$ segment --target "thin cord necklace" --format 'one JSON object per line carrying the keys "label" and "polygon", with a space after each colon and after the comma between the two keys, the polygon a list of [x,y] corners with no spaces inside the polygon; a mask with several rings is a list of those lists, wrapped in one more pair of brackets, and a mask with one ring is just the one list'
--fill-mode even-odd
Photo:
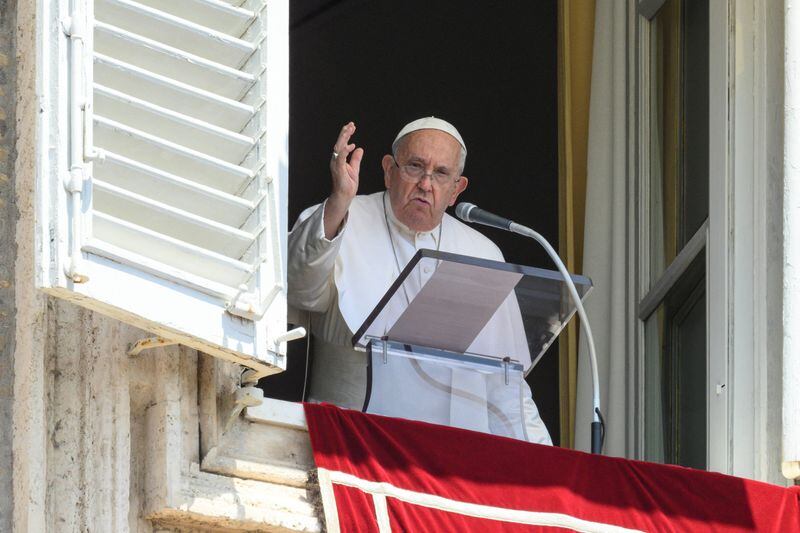
{"label": "thin cord necklace", "polygon": [[[386,191],[383,191],[382,201],[385,221],[397,269],[399,276],[402,271],[395,246],[391,229],[388,218],[388,214],[386,206]],[[438,252],[440,248],[442,237],[443,217],[439,225],[439,231],[436,250]],[[400,286],[402,286],[405,297],[408,305],[410,305],[410,300],[404,283]]]}

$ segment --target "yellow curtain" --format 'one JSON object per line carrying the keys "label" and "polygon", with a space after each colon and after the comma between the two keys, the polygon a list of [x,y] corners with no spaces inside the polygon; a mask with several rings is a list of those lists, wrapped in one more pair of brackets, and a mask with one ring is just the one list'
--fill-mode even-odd
{"label": "yellow curtain", "polygon": [[[580,273],[582,269],[586,181],[588,128],[595,13],[595,0],[558,0],[558,103],[559,189],[559,252],[571,272]],[[574,447],[577,382],[578,326],[577,318],[561,334],[559,343],[560,439],[562,447]]]}

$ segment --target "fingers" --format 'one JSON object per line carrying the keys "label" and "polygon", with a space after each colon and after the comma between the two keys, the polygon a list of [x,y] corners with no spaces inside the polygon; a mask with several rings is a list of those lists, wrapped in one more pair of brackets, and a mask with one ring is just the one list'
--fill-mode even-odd
{"label": "fingers", "polygon": [[352,145],[355,149],[354,150],[350,159],[350,164],[355,172],[357,176],[358,172],[359,174],[361,161],[364,154],[363,148],[355,148],[356,145]]}
{"label": "fingers", "polygon": [[354,122],[350,122],[343,126],[334,146],[334,152],[338,153],[341,159],[342,154],[348,155],[352,149],[348,151],[347,149],[350,138],[354,133],[356,128]]}
{"label": "fingers", "polygon": [[[334,146],[331,162],[331,170],[336,173],[347,173],[348,158],[356,149],[356,145],[348,142],[356,130],[355,124],[351,121],[343,126]],[[351,162],[351,166],[357,174],[360,166],[360,161],[363,154],[363,149],[361,149],[357,165]]]}
{"label": "fingers", "polygon": [[364,150],[349,142],[356,129],[354,122],[349,122],[343,126],[334,145],[330,165],[332,181],[332,189],[331,198],[337,198],[344,201],[349,205],[349,201],[357,194],[360,166],[364,154]]}

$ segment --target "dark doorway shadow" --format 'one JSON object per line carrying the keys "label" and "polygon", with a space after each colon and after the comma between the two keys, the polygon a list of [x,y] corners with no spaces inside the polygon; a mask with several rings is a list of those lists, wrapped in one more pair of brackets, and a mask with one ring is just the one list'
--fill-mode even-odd
{"label": "dark doorway shadow", "polygon": [[[465,172],[471,183],[461,198],[535,228],[554,244],[558,239],[557,71],[556,26],[557,6],[555,0],[533,2],[520,0],[465,2],[406,0],[401,2],[356,0],[306,0],[292,3],[291,55],[289,220],[292,225],[302,209],[324,200],[331,186],[328,165],[332,145],[341,126],[352,119],[359,127],[353,142],[365,148],[359,193],[370,193],[383,189],[380,158],[389,151],[394,136],[405,123],[423,116],[435,115],[454,123],[464,137],[469,152]],[[537,406],[556,444],[559,436],[558,348],[555,342],[529,377]],[[531,241],[497,230],[478,228],[498,244],[509,262],[554,269],[544,251]],[[304,375],[305,348],[301,342],[291,343],[288,372],[268,379],[267,394],[297,401],[303,386],[291,383]]]}

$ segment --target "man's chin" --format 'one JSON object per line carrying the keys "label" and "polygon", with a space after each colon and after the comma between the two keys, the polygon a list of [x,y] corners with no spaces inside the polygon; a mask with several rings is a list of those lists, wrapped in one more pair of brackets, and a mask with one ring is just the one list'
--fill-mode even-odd
{"label": "man's chin", "polygon": [[427,232],[433,230],[439,223],[439,221],[435,220],[429,212],[422,213],[418,211],[414,211],[408,212],[407,210],[405,220],[400,220],[410,229],[417,232]]}

